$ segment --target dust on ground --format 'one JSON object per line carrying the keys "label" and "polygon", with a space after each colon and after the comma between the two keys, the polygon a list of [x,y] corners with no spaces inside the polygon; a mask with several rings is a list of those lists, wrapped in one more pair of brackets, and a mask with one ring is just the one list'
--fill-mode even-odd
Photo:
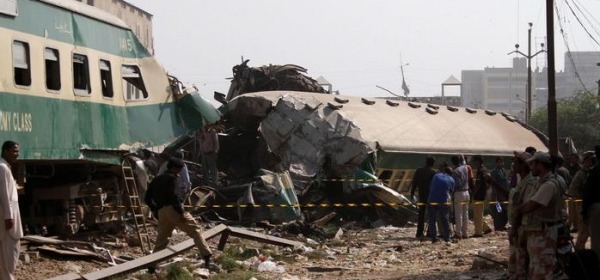
{"label": "dust on ground", "polygon": [[[230,237],[224,251],[242,251],[252,248],[258,254],[271,257],[278,267],[277,272],[256,272],[256,264],[260,262],[256,256],[243,260],[237,261],[244,270],[251,271],[250,275],[260,279],[395,279],[503,279],[507,276],[505,267],[508,257],[508,243],[505,232],[493,232],[481,238],[472,238],[460,240],[451,243],[441,242],[433,243],[415,238],[415,227],[400,227],[385,226],[371,229],[349,229],[344,231],[340,238],[327,239],[320,243],[301,236],[281,236],[285,238],[306,242],[306,249],[292,249],[273,246],[238,238]],[[108,267],[108,264],[97,261],[63,257],[54,255],[40,254],[39,258],[32,258],[29,263],[20,265],[16,273],[17,279],[45,279],[69,273],[82,274]],[[134,258],[142,255],[139,247],[126,247],[110,250],[113,255]],[[144,270],[128,275],[124,279],[158,279],[165,276],[158,275],[150,276]],[[210,278],[228,279],[226,271],[211,271]],[[183,258],[195,263],[196,248],[184,253]],[[226,253],[215,250],[215,259],[218,266]],[[176,243],[186,238],[183,234],[179,233],[173,236]],[[217,247],[218,237],[209,241],[213,249]],[[488,261],[478,255],[495,260]]]}

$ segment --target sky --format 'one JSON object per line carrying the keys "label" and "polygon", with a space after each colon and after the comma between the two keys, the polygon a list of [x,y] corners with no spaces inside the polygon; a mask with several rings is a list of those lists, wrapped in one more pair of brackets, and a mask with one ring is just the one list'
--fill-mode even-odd
{"label": "sky", "polygon": [[[296,64],[308,69],[307,74],[314,79],[323,75],[341,94],[360,96],[391,96],[382,87],[401,95],[401,64],[412,96],[435,96],[441,94],[441,84],[452,75],[461,80],[461,70],[482,70],[486,67],[510,67],[514,55],[508,55],[518,43],[522,52],[527,53],[528,22],[532,22],[532,49],[536,52],[546,36],[545,0],[307,0],[299,1],[277,0],[126,0],[153,15],[155,53],[159,61],[169,73],[199,88],[201,93],[212,96],[213,91],[227,93],[232,67],[240,63],[242,57],[250,60],[249,65],[255,67],[271,64]],[[600,51],[600,45],[593,40],[600,41],[600,0],[555,0],[560,20],[555,15],[555,54],[557,72],[564,68],[565,38],[571,51]],[[547,65],[543,53],[532,60],[533,67]],[[459,87],[445,87],[445,95],[459,95]],[[560,32],[559,21],[562,25],[564,36]]]}

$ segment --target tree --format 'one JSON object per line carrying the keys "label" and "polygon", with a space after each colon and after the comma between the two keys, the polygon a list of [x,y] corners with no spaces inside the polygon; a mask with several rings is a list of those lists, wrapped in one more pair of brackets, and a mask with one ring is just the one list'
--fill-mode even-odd
{"label": "tree", "polygon": [[[571,97],[563,99],[557,101],[557,126],[559,137],[571,137],[573,140],[578,150],[582,151],[593,150],[594,145],[600,144],[600,125],[597,112],[597,97],[590,92],[582,91],[578,91]],[[547,106],[534,111],[530,121],[530,125],[547,135],[548,133],[548,115]]]}

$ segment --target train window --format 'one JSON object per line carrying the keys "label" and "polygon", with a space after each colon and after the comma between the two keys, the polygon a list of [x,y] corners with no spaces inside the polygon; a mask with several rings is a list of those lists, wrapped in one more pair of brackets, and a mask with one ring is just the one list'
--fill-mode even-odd
{"label": "train window", "polygon": [[30,65],[29,48],[29,44],[21,41],[14,41],[13,44],[12,54],[13,56],[14,80],[16,85],[25,86],[31,86],[31,72]]}
{"label": "train window", "polygon": [[58,50],[50,48],[45,48],[44,53],[45,66],[46,76],[46,86],[48,90],[60,90],[61,86],[60,75],[60,71],[59,54]]}
{"label": "train window", "polygon": [[15,0],[0,0],[0,14],[3,14],[13,16],[17,16],[18,14],[17,1]]}
{"label": "train window", "polygon": [[126,100],[139,100],[148,98],[148,94],[146,90],[145,86],[139,67],[134,65],[122,65],[121,69],[123,81],[123,86]]}
{"label": "train window", "polygon": [[104,97],[112,98],[114,94],[113,89],[112,79],[111,66],[109,61],[105,60],[101,60],[99,61],[100,73],[100,79],[101,83],[102,93]]}
{"label": "train window", "polygon": [[82,95],[89,95],[91,92],[89,77],[89,72],[88,61],[87,56],[79,54],[73,54],[73,73],[74,93]]}

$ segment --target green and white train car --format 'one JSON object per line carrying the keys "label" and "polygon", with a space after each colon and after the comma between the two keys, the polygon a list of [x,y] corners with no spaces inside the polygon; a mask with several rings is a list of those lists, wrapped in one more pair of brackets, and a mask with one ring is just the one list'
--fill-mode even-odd
{"label": "green and white train car", "polygon": [[[179,120],[177,104],[187,99],[163,68],[143,46],[122,20],[96,8],[71,0],[0,0],[0,141],[13,140],[21,145],[21,159],[17,173],[21,183],[25,184],[24,211],[31,225],[67,226],[75,232],[81,224],[90,224],[117,219],[119,215],[115,209],[122,209],[121,197],[111,197],[111,191],[116,194],[122,193],[123,182],[119,178],[119,155],[137,148],[165,145],[187,131]],[[84,215],[91,212],[97,215]]]}

